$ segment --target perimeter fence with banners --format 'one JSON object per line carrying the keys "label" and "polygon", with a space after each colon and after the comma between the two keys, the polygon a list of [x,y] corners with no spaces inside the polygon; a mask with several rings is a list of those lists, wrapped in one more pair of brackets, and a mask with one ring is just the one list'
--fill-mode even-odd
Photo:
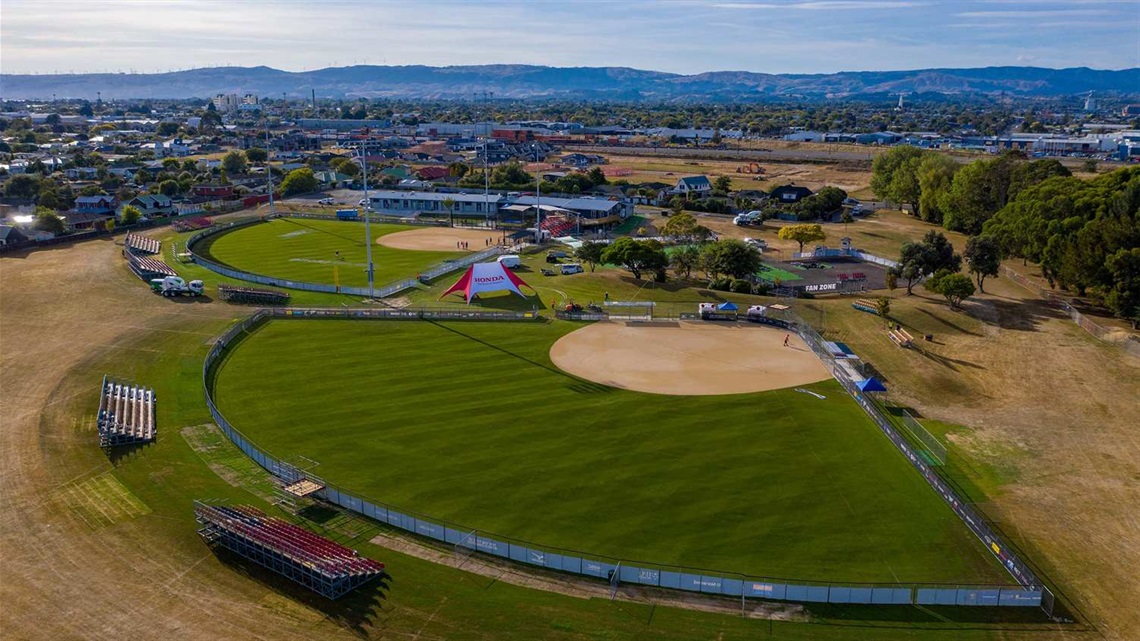
{"label": "perimeter fence with banners", "polygon": [[[608,582],[615,592],[621,583],[672,589],[740,599],[742,611],[748,599],[819,603],[1039,607],[1052,611],[1052,596],[970,508],[961,503],[882,418],[878,424],[930,482],[1005,563],[1021,585],[972,585],[828,582],[752,576],[748,574],[690,568],[613,557],[554,547],[483,531],[431,517],[379,501],[355,495],[328,482],[320,494],[322,499],[377,521],[449,546],[464,557],[474,552],[543,569],[589,577]],[[398,319],[402,318],[528,320],[537,316],[532,312],[493,312],[453,310],[369,310],[288,308],[260,310],[233,326],[217,339],[203,363],[203,382],[207,405],[217,425],[238,448],[270,473],[287,482],[297,481],[295,468],[261,450],[227,420],[213,401],[211,378],[215,366],[224,355],[228,346],[245,332],[269,318],[325,318]],[[825,363],[829,363],[827,351],[819,352],[819,336],[801,324],[800,332]],[[870,414],[876,411],[864,401],[860,401]]]}
{"label": "perimeter fence with banners", "polygon": [[[211,227],[200,232],[186,240],[186,249],[192,261],[218,274],[239,280],[266,285],[306,291],[363,296],[370,296],[368,287],[340,286],[323,283],[296,281],[246,272],[211,261],[194,251],[194,246],[207,237],[230,231],[236,228],[261,222],[267,218],[250,217]],[[445,261],[423,271],[415,278],[407,278],[374,288],[372,294],[377,298],[384,298],[412,288],[421,282],[427,282],[442,275],[465,268],[472,264],[499,255],[503,250],[497,246],[453,260]],[[285,214],[284,217],[298,217],[332,219],[326,216]]]}
{"label": "perimeter fence with banners", "polygon": [[891,421],[879,408],[876,402],[860,391],[844,369],[840,367],[819,333],[790,310],[784,310],[782,315],[811,349],[834,377],[859,404],[887,437],[952,509],[959,518],[984,544],[1026,592],[1035,594],[1038,603],[1051,616],[1054,606],[1054,595],[1009,545],[992,529],[981,515],[950,486],[924,458],[895,428]]}

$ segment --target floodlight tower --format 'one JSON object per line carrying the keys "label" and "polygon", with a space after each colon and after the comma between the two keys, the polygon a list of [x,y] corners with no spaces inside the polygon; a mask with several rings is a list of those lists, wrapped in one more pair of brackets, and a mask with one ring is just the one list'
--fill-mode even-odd
{"label": "floodlight tower", "polygon": [[361,153],[361,163],[363,174],[363,188],[365,205],[364,209],[366,241],[367,270],[366,270],[370,300],[374,298],[374,276],[375,272],[372,255],[372,245],[370,232],[371,202],[368,193],[368,181],[367,158],[365,148],[367,145],[368,139],[367,134],[360,147]]}
{"label": "floodlight tower", "polygon": [[271,148],[269,132],[269,122],[267,116],[265,133],[266,141],[266,163],[265,167],[267,179],[267,190],[269,201],[269,208],[271,217],[275,212],[275,208],[273,187],[270,158],[270,152]]}

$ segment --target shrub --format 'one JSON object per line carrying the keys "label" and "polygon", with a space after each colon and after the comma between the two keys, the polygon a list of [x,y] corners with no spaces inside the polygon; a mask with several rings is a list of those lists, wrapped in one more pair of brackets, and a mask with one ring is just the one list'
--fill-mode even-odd
{"label": "shrub", "polygon": [[749,294],[752,292],[752,285],[749,281],[742,279],[734,279],[731,283],[731,292]]}
{"label": "shrub", "polygon": [[728,277],[719,277],[712,280],[709,285],[710,289],[718,291],[730,291],[732,282],[732,279]]}

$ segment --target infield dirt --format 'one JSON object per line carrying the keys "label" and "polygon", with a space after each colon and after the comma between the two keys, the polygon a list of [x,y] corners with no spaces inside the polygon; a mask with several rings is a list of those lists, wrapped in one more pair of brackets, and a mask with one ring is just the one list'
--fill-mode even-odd
{"label": "infield dirt", "polygon": [[827,379],[830,375],[817,358],[795,333],[760,326],[691,322],[646,325],[602,322],[584,327],[561,338],[551,347],[550,358],[559,368],[581,378],[623,389],[671,395],[708,395],[750,393],[807,384]]}
{"label": "infield dirt", "polygon": [[481,251],[489,246],[488,240],[493,244],[499,240],[502,233],[494,230],[458,228],[430,227],[399,232],[383,236],[375,240],[377,244],[395,249],[427,251],[457,251],[459,242],[468,242],[468,251]]}

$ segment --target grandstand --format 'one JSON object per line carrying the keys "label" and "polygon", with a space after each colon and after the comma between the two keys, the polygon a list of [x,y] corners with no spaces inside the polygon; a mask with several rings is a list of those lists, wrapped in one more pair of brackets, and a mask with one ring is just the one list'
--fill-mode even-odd
{"label": "grandstand", "polygon": [[155,440],[157,433],[155,417],[155,395],[153,390],[116,381],[105,375],[102,382],[97,422],[100,446],[105,448],[113,446],[148,442]]}
{"label": "grandstand", "polygon": [[236,303],[242,303],[260,305],[285,305],[289,303],[290,297],[289,293],[277,290],[220,284],[218,286],[219,297],[224,301]]}
{"label": "grandstand", "polygon": [[210,218],[203,216],[196,216],[172,221],[171,227],[179,232],[184,232],[210,228],[214,223]]}
{"label": "grandstand", "polygon": [[133,272],[142,279],[149,282],[151,279],[178,275],[175,271],[162,261],[156,259],[138,255],[130,252],[124,252],[128,261],[128,265]]}
{"label": "grandstand", "polygon": [[195,501],[195,515],[199,526],[198,533],[209,545],[222,547],[292,580],[329,599],[337,599],[384,573],[384,563],[358,556],[357,552],[286,521],[269,516],[254,507],[221,505]]}
{"label": "grandstand", "polygon": [[146,254],[153,255],[161,253],[161,241],[137,234],[134,234],[129,231],[124,239],[124,247],[125,251],[133,254]]}
{"label": "grandstand", "polygon": [[542,221],[541,228],[549,233],[551,238],[558,238],[566,235],[576,227],[576,223],[568,217],[560,214],[548,214]]}

